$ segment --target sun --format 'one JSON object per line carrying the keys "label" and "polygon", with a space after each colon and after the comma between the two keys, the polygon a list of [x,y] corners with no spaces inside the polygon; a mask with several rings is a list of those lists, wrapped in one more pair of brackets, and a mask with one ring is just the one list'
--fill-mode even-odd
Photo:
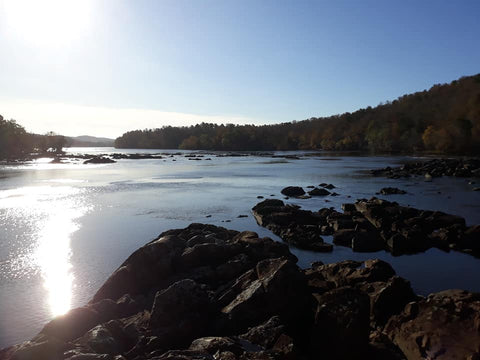
{"label": "sun", "polygon": [[54,45],[63,45],[78,40],[88,31],[92,16],[92,0],[0,0],[0,9],[3,13],[6,28],[10,35],[21,38],[23,40],[37,46]]}

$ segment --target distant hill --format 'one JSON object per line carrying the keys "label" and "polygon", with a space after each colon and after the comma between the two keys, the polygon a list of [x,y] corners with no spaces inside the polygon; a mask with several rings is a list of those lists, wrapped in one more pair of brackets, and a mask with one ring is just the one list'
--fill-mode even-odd
{"label": "distant hill", "polygon": [[83,136],[67,137],[67,145],[73,147],[114,147],[114,139],[84,135]]}
{"label": "distant hill", "polygon": [[431,151],[442,153],[461,153],[468,154],[480,152],[480,74],[464,77],[447,84],[437,84],[426,90],[402,96],[395,100],[383,103],[373,108],[369,107],[350,113],[271,125],[258,126],[250,125],[221,125],[204,123],[188,127],[166,127],[155,129],[130,131],[115,140],[115,146],[119,148],[194,149],[217,150],[302,150],[313,149],[336,150],[358,150],[378,152],[398,152]]}

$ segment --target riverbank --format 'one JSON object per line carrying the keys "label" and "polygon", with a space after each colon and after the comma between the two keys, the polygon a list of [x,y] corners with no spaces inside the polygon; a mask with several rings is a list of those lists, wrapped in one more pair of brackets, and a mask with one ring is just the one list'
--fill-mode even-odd
{"label": "riverbank", "polygon": [[398,276],[388,263],[378,260],[361,262],[349,261],[326,265],[317,262],[303,271],[296,266],[297,259],[285,245],[248,231],[240,232],[210,225],[193,224],[184,229],[166,231],[156,239],[134,252],[110,277],[100,288],[89,303],[49,322],[31,341],[0,351],[0,359],[215,359],[264,359],[324,358],[418,359],[433,355],[437,359],[466,358],[478,356],[480,312],[480,294],[452,290],[431,295],[425,298],[415,295],[408,281]]}

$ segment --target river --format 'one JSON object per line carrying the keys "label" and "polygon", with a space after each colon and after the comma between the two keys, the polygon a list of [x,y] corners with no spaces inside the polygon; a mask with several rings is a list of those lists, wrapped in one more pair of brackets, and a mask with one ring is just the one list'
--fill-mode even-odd
{"label": "river", "polygon": [[[215,153],[207,155],[200,161],[188,160],[186,151],[118,150],[111,148],[68,148],[68,153],[171,153],[162,159],[122,160],[112,164],[85,165],[80,161],[70,161],[64,164],[51,164],[49,159],[40,159],[28,164],[10,166],[0,165],[0,348],[32,337],[53,317],[86,303],[112,272],[136,249],[168,229],[184,227],[193,222],[203,222],[238,230],[251,230],[278,240],[271,232],[258,226],[251,214],[251,209],[258,201],[257,196],[282,199],[281,188],[291,185],[304,186],[333,183],[340,196],[327,198],[291,199],[286,201],[313,210],[332,206],[340,210],[341,203],[352,202],[358,198],[370,198],[384,186],[395,186],[408,191],[406,195],[378,196],[422,209],[439,210],[465,217],[468,225],[480,224],[480,192],[472,192],[465,178],[437,178],[431,183],[419,178],[395,180],[368,176],[366,170],[395,165],[411,157],[351,156],[322,153],[307,157],[299,152],[289,153],[279,152],[275,155],[296,154],[299,160],[265,156],[237,156],[217,157]],[[354,253],[348,248],[335,246],[333,253],[316,253],[292,249],[299,259],[299,265],[305,267],[317,259],[327,263],[348,259],[381,258],[391,263],[399,275],[410,280],[415,291],[422,295],[454,287],[480,292],[480,260],[465,254],[431,249],[421,254],[393,257],[388,252]]]}

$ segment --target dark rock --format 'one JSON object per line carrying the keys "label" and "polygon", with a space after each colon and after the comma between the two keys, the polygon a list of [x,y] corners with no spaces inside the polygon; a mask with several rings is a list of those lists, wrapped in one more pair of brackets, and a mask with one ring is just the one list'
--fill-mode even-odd
{"label": "dark rock", "polygon": [[354,204],[346,203],[341,205],[342,210],[347,213],[352,213],[356,212],[356,208]]}
{"label": "dark rock", "polygon": [[207,353],[214,355],[218,351],[222,352],[227,351],[238,354],[242,353],[242,349],[236,342],[234,339],[227,337],[205,337],[194,340],[190,345],[189,350]]}
{"label": "dark rock", "polygon": [[63,358],[62,354],[67,349],[67,345],[63,342],[53,337],[48,337],[35,341],[28,341],[13,347],[8,351],[0,351],[0,358],[16,360],[31,360],[35,359],[42,360],[50,360],[61,359]]}
{"label": "dark rock", "polygon": [[355,236],[357,230],[353,229],[343,229],[336,231],[333,236],[333,244],[349,247],[351,247],[352,241]]}
{"label": "dark rock", "polygon": [[383,240],[380,236],[377,231],[357,231],[351,241],[351,247],[353,251],[360,252],[374,252],[382,250],[385,248],[385,244]]}
{"label": "dark rock", "polygon": [[328,358],[344,359],[349,358],[360,358],[359,355],[366,351],[368,346],[370,327],[369,323],[370,309],[370,303],[368,295],[359,290],[349,287],[341,287],[327,292],[321,295],[315,295],[318,304],[315,315],[314,327],[312,331],[312,338],[311,342],[314,348],[314,352]]}
{"label": "dark rock", "polygon": [[281,190],[281,193],[286,196],[291,196],[295,197],[300,196],[305,194],[305,192],[301,187],[295,186],[290,186]]}
{"label": "dark rock", "polygon": [[240,335],[240,338],[247,340],[252,343],[259,345],[265,348],[272,348],[275,344],[281,334],[285,332],[285,327],[278,316],[274,316],[264,323],[253,328],[249,329],[249,331],[242,335]]}
{"label": "dark rock", "polygon": [[[116,300],[124,294],[136,295],[154,286],[168,285],[169,277],[173,272],[173,264],[177,262],[182,252],[185,241],[175,236],[169,235],[159,238],[142,247],[133,253],[110,277],[97,292],[93,298],[93,302],[108,298]],[[162,274],[162,277],[154,277],[150,275],[156,273]]]}
{"label": "dark rock", "polygon": [[435,159],[424,161],[410,162],[396,168],[387,167],[383,169],[376,169],[371,171],[371,174],[375,176],[383,176],[391,178],[397,178],[415,176],[424,176],[426,181],[432,181],[432,177],[447,176],[464,177],[477,176],[480,172],[480,159],[471,158],[469,159]]}
{"label": "dark rock", "polygon": [[374,260],[368,260],[363,263],[357,261],[348,260],[337,263],[322,265],[308,271],[306,272],[307,278],[317,277],[320,272],[321,275],[321,279],[334,283],[336,287],[349,286],[354,286],[361,283],[386,282],[395,275],[395,272],[389,264],[381,260],[376,259]]}
{"label": "dark rock", "polygon": [[324,189],[316,188],[315,188],[307,193],[311,195],[312,196],[326,196],[331,194],[330,192]]}
{"label": "dark rock", "polygon": [[416,295],[414,294],[409,282],[397,276],[393,276],[386,284],[383,283],[379,284],[379,290],[374,292],[373,294],[369,294],[371,297],[371,313],[377,325],[384,325],[390,317],[401,312],[408,303],[416,300]]}
{"label": "dark rock", "polygon": [[397,188],[391,187],[385,187],[380,190],[380,194],[386,195],[395,194],[406,194],[406,191]]}
{"label": "dark rock", "polygon": [[100,164],[111,163],[115,163],[116,161],[107,157],[100,156],[98,157],[94,157],[83,162],[85,164]]}
{"label": "dark rock", "polygon": [[398,346],[408,359],[434,358],[439,359],[472,359],[478,356],[480,347],[480,294],[459,290],[450,290],[433,294],[427,298],[408,305],[402,313],[391,318],[385,327],[385,331],[389,338]]}
{"label": "dark rock", "polygon": [[253,209],[253,214],[258,224],[266,227],[279,236],[285,241],[300,248],[316,251],[331,251],[333,247],[329,244],[325,244],[321,236],[321,225],[326,224],[326,219],[320,214],[315,214],[309,211],[300,210],[299,207],[291,205],[285,205],[282,201],[273,199],[268,199],[256,205]]}
{"label": "dark rock", "polygon": [[463,249],[467,249],[472,250],[475,254],[480,254],[480,225],[477,225],[469,227],[465,230],[463,237],[460,242],[459,247]]}
{"label": "dark rock", "polygon": [[256,280],[250,282],[246,288],[232,301],[221,310],[228,318],[237,331],[262,322],[277,314],[284,321],[288,324],[301,317],[301,312],[304,307],[309,301],[306,292],[306,283],[301,273],[296,265],[290,261],[285,259],[280,258],[265,260],[259,263],[256,268]]}
{"label": "dark rock", "polygon": [[192,247],[198,244],[210,243],[214,243],[215,241],[216,240],[212,239],[207,240],[203,234],[199,234],[195,235],[187,241],[186,245],[189,247]]}
{"label": "dark rock", "polygon": [[189,279],[184,279],[173,284],[164,290],[157,292],[151,313],[149,327],[157,332],[161,340],[161,344],[168,349],[187,345],[195,338],[203,334],[208,332],[209,317],[211,306],[206,289],[202,286]]}
{"label": "dark rock", "polygon": [[80,353],[82,354],[77,354],[67,358],[66,360],[124,360],[125,358],[121,357],[123,356],[114,357],[110,355],[106,354],[86,353]]}
{"label": "dark rock", "polygon": [[196,267],[206,265],[217,265],[227,260],[231,256],[230,247],[223,245],[219,245],[215,243],[201,243],[195,245],[192,247],[187,247],[182,254],[180,258],[181,263],[185,266],[190,267]]}
{"label": "dark rock", "polygon": [[[280,359],[315,358],[339,359],[350,358],[403,358],[399,348],[410,358],[444,357],[453,358],[473,358],[478,350],[478,332],[480,328],[480,295],[464,292],[440,293],[423,300],[416,297],[407,281],[397,276],[389,264],[380,260],[348,261],[332,264],[313,263],[310,269],[301,270],[295,265],[296,257],[290,253],[287,245],[249,231],[239,232],[206,224],[192,224],[186,228],[166,231],[153,241],[133,253],[107,281],[89,304],[54,319],[33,340],[0,351],[0,359],[10,360],[19,359],[136,360],[147,359]],[[351,216],[329,209],[322,209],[315,213],[271,199],[257,205],[257,216],[286,236],[315,235],[335,221],[352,218],[356,228],[337,231],[351,231],[352,247],[360,234],[379,233],[374,226],[367,228],[364,223],[371,221],[356,212],[369,212],[371,203],[358,203]],[[373,201],[373,205],[385,208],[394,219],[390,223],[390,234],[404,232],[406,220],[411,219],[410,228],[427,224],[431,230],[445,214],[425,211],[402,212],[393,203]],[[461,239],[453,245],[476,244],[478,227],[464,228],[457,219],[447,217],[448,231],[460,231]],[[379,215],[374,211],[369,216],[384,226],[388,222],[378,221]],[[382,238],[386,237],[386,228],[380,227]]]}
{"label": "dark rock", "polygon": [[81,336],[87,331],[107,319],[91,307],[87,306],[71,310],[64,315],[58,316],[45,325],[40,333],[63,341],[69,341]]}
{"label": "dark rock", "polygon": [[211,355],[207,353],[199,351],[191,350],[170,350],[159,356],[156,356],[150,359],[155,360],[214,360],[215,358]]}
{"label": "dark rock", "polygon": [[98,325],[92,329],[87,332],[80,340],[78,340],[80,344],[84,344],[94,351],[93,352],[101,354],[105,354],[116,355],[122,353],[122,345],[115,338],[107,327],[103,325]]}

